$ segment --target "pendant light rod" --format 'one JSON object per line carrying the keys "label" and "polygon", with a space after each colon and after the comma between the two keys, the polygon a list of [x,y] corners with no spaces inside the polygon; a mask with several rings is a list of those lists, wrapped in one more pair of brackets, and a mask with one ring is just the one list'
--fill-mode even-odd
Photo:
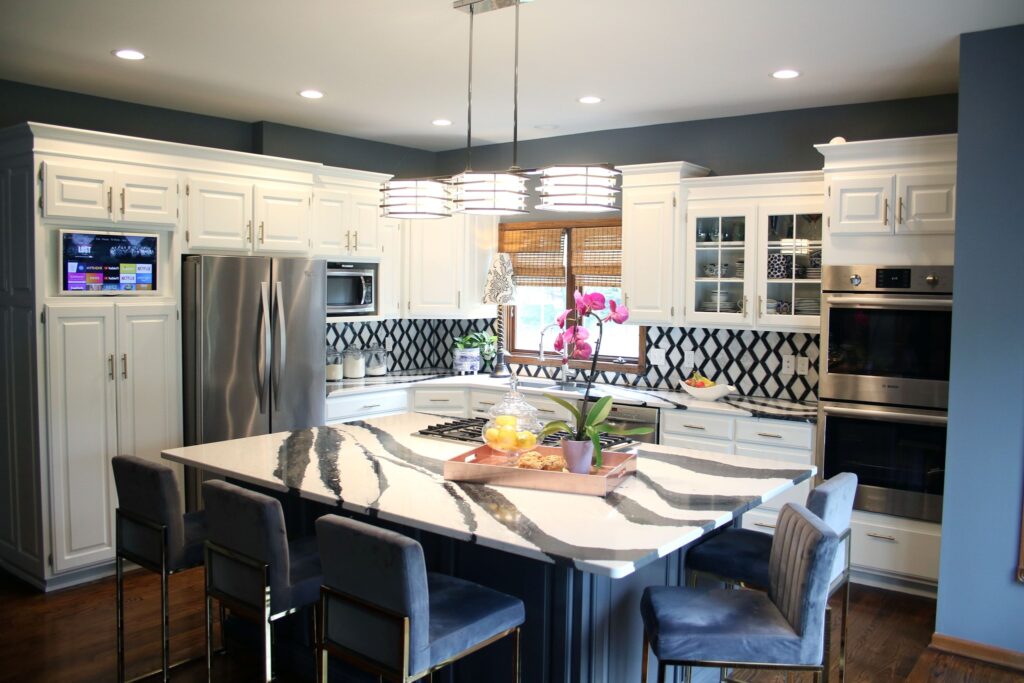
{"label": "pendant light rod", "polygon": [[473,50],[474,18],[475,16],[474,5],[469,5],[470,20],[469,43],[468,68],[467,109],[467,142],[466,171],[472,170],[472,94],[473,72]]}
{"label": "pendant light rod", "polygon": [[515,0],[515,40],[514,63],[514,95],[513,118],[513,136],[512,165],[511,170],[518,170],[517,156],[518,134],[518,92],[519,58],[520,0]]}

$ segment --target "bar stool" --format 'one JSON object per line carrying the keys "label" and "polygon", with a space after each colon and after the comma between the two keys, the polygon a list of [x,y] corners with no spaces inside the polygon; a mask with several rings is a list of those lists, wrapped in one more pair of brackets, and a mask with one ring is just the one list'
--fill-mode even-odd
{"label": "bar stool", "polygon": [[652,649],[659,660],[658,683],[664,683],[667,665],[734,667],[762,669],[813,671],[816,683],[820,681],[827,665],[828,631],[825,627],[825,612],[832,568],[839,543],[839,536],[815,515],[799,504],[787,503],[780,512],[770,554],[768,592],[714,588],[674,587],[647,587],[641,599],[641,614],[644,624],[644,638],[642,659],[642,682],[647,681],[648,649]]}
{"label": "bar stool", "polygon": [[[691,586],[696,585],[698,573],[711,575],[724,583],[739,583],[747,587],[767,590],[769,583],[769,562],[772,545],[772,536],[766,533],[733,527],[689,549],[685,558]],[[829,597],[843,589],[840,632],[839,673],[841,683],[845,681],[849,602],[850,552],[850,524],[858,480],[856,474],[840,473],[811,490],[807,498],[806,507],[841,537],[844,557],[838,558],[832,570]]]}
{"label": "bar stool", "polygon": [[437,670],[510,634],[514,642],[512,681],[519,682],[519,651],[520,629],[525,617],[525,607],[519,599],[458,578],[427,572],[420,543],[398,533],[331,514],[315,521],[324,571],[320,602],[321,620],[317,648],[322,682],[327,682],[329,654],[389,681],[406,683],[430,676]]}
{"label": "bar stool", "polygon": [[[128,560],[160,575],[161,593],[162,679],[169,682],[169,636],[168,577],[174,573],[201,565],[203,561],[202,546],[206,536],[205,514],[201,512],[183,514],[175,474],[170,467],[132,456],[119,455],[112,458],[112,466],[119,504],[115,512],[116,625],[117,633],[117,681],[125,682],[124,643],[124,560]],[[152,672],[138,678],[146,678],[157,672]]]}
{"label": "bar stool", "polygon": [[202,487],[209,528],[209,536],[205,546],[206,582],[206,649],[208,682],[212,671],[212,601],[215,597],[235,615],[261,624],[263,677],[266,682],[273,680],[272,647],[274,622],[307,606],[313,606],[315,623],[319,621],[316,614],[319,589],[322,582],[320,563],[314,536],[289,542],[282,508],[277,499],[222,481],[207,481]]}

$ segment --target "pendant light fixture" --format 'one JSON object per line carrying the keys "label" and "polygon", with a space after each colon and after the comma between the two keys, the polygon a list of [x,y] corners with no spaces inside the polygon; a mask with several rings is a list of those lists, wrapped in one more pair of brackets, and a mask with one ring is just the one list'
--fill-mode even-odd
{"label": "pendant light fixture", "polygon": [[620,171],[607,164],[593,164],[572,166],[564,165],[550,166],[539,171],[541,178],[539,188],[541,203],[536,206],[537,209],[563,212],[606,212],[616,210],[615,202]]}
{"label": "pendant light fixture", "polygon": [[[476,8],[474,4],[469,4],[470,27],[468,71],[467,110],[467,159],[465,171],[451,178],[448,182],[451,189],[455,211],[475,215],[502,216],[526,213],[526,199],[525,178],[513,169],[508,172],[476,172],[472,170],[472,128],[473,38],[474,20]],[[518,67],[518,39],[516,49],[516,72]],[[518,17],[518,0],[516,0],[517,19]],[[515,151],[512,165],[515,166]]]}
{"label": "pendant light fixture", "polygon": [[431,219],[449,217],[451,213],[451,203],[448,189],[443,181],[435,179],[392,179],[382,184],[381,188],[382,202],[380,206],[383,217],[402,219]]}

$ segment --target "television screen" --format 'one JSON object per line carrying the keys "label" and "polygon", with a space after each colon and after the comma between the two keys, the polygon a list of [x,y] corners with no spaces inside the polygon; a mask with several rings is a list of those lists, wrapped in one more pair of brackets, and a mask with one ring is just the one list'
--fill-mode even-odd
{"label": "television screen", "polygon": [[68,230],[61,232],[62,264],[62,293],[105,293],[155,291],[157,286],[157,251],[158,237],[152,234],[106,233]]}

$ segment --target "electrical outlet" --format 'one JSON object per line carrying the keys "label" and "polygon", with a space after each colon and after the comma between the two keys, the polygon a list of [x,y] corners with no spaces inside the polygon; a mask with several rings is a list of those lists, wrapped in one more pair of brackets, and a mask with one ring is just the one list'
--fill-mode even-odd
{"label": "electrical outlet", "polygon": [[785,354],[781,356],[782,360],[782,366],[780,374],[785,375],[793,375],[795,371],[795,360],[793,355],[789,354]]}
{"label": "electrical outlet", "polygon": [[666,356],[665,350],[659,347],[652,347],[647,354],[647,358],[651,364],[662,364],[665,362]]}
{"label": "electrical outlet", "polygon": [[809,361],[808,357],[802,355],[797,357],[796,362],[796,369],[797,375],[804,376],[808,375],[809,367]]}
{"label": "electrical outlet", "polygon": [[692,368],[695,362],[694,357],[694,351],[692,348],[684,350],[684,360],[683,365],[687,368]]}

